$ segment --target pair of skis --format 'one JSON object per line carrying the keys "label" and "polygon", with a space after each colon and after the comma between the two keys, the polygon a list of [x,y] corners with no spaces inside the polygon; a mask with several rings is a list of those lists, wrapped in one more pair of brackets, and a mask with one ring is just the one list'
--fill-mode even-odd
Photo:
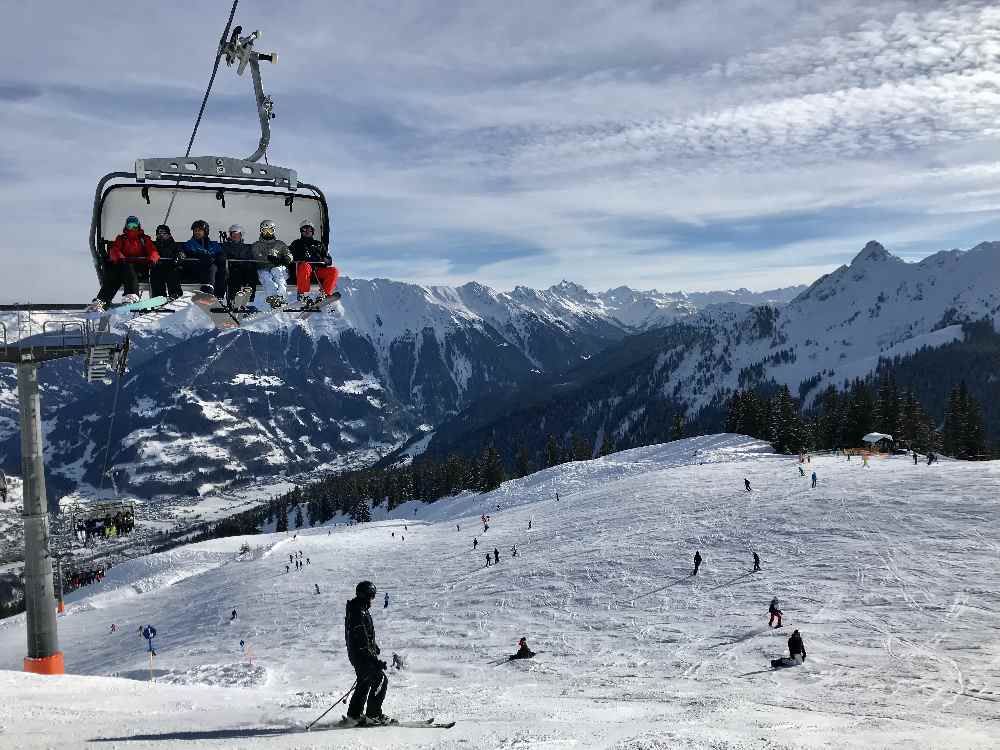
{"label": "pair of skis", "polygon": [[397,721],[395,720],[385,724],[357,725],[348,722],[345,716],[342,720],[334,724],[311,727],[306,731],[314,731],[318,730],[323,731],[329,730],[352,729],[405,728],[446,729],[454,727],[456,722],[435,722],[435,718],[423,720],[409,721]]}
{"label": "pair of skis", "polygon": [[248,294],[240,294],[235,297],[231,307],[224,306],[215,295],[203,292],[194,293],[193,301],[209,318],[219,330],[228,330],[239,327],[244,320],[259,320],[278,313],[298,313],[301,320],[313,314],[328,312],[341,297],[340,293],[336,291],[317,304],[307,305],[299,307],[282,307],[260,310],[253,308],[247,309],[246,305],[252,299],[253,291]]}

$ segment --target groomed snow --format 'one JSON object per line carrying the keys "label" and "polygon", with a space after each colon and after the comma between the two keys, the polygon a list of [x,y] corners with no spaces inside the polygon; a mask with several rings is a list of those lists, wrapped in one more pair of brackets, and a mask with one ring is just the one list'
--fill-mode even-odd
{"label": "groomed snow", "polygon": [[[772,455],[758,440],[723,434],[680,441],[548,469],[488,493],[400,507],[392,518],[362,525],[218,540],[123,564],[102,584],[75,594],[59,624],[69,677],[44,677],[0,671],[0,747],[215,748],[612,748],[616,750],[683,748],[981,748],[998,746],[1000,571],[997,566],[1000,462],[919,464],[905,457],[872,460],[869,468],[833,456],[813,457],[805,473],[818,472],[816,490],[797,471],[797,459]],[[343,604],[362,577],[374,580],[380,592],[373,614],[383,655],[404,654],[408,669],[393,673],[385,708],[390,715],[458,720],[454,730],[382,729],[304,733],[300,730],[349,688],[354,678],[343,651]],[[24,616],[0,621],[0,667],[18,671],[24,652]],[[767,668],[795,627],[801,630],[809,656],[803,667],[773,672]],[[488,662],[514,650],[521,635],[540,653],[535,659],[492,667]],[[136,628],[149,621],[159,629],[153,674]],[[765,612],[772,595],[780,597],[786,628],[770,632]],[[312,563],[299,572],[284,573],[289,554],[301,549]],[[750,575],[750,543],[761,553],[763,572]],[[691,557],[697,548],[705,558],[699,575],[691,577]],[[484,567],[484,552],[498,547],[500,566]],[[236,559],[243,541],[255,548],[248,560]],[[484,511],[492,516],[486,535],[477,519]],[[253,665],[239,649],[240,638],[253,650]]]}

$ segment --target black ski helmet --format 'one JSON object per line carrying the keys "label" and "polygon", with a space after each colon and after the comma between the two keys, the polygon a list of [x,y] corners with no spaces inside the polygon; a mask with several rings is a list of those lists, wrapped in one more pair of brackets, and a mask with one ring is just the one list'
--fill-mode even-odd
{"label": "black ski helmet", "polygon": [[370,581],[366,580],[358,583],[356,587],[356,593],[357,597],[362,598],[374,599],[377,593],[376,586]]}

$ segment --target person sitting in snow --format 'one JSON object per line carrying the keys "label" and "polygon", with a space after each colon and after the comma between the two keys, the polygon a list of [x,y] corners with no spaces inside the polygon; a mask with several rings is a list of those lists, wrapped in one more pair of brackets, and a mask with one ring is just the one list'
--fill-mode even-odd
{"label": "person sitting in snow", "polygon": [[535,652],[531,651],[527,644],[525,636],[518,640],[518,651],[508,657],[508,661],[532,658],[535,654]]}

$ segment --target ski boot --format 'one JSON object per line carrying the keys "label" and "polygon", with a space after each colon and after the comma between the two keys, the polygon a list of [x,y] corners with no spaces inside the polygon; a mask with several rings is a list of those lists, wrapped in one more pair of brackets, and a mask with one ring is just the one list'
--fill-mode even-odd
{"label": "ski boot", "polygon": [[90,304],[86,309],[86,312],[103,312],[107,309],[107,305],[101,300],[95,297]]}
{"label": "ski boot", "polygon": [[286,302],[285,298],[281,295],[272,295],[267,297],[265,301],[273,308],[271,309],[279,310],[284,306]]}
{"label": "ski boot", "polygon": [[363,715],[357,718],[348,715],[344,715],[339,723],[339,726],[348,728],[369,726],[370,721],[367,717]]}
{"label": "ski boot", "polygon": [[125,294],[122,299],[123,304],[132,304],[139,303],[140,299],[139,295],[135,294]]}
{"label": "ski boot", "polygon": [[378,717],[367,717],[367,726],[384,726],[397,723],[397,720],[389,717],[384,714],[380,714]]}

